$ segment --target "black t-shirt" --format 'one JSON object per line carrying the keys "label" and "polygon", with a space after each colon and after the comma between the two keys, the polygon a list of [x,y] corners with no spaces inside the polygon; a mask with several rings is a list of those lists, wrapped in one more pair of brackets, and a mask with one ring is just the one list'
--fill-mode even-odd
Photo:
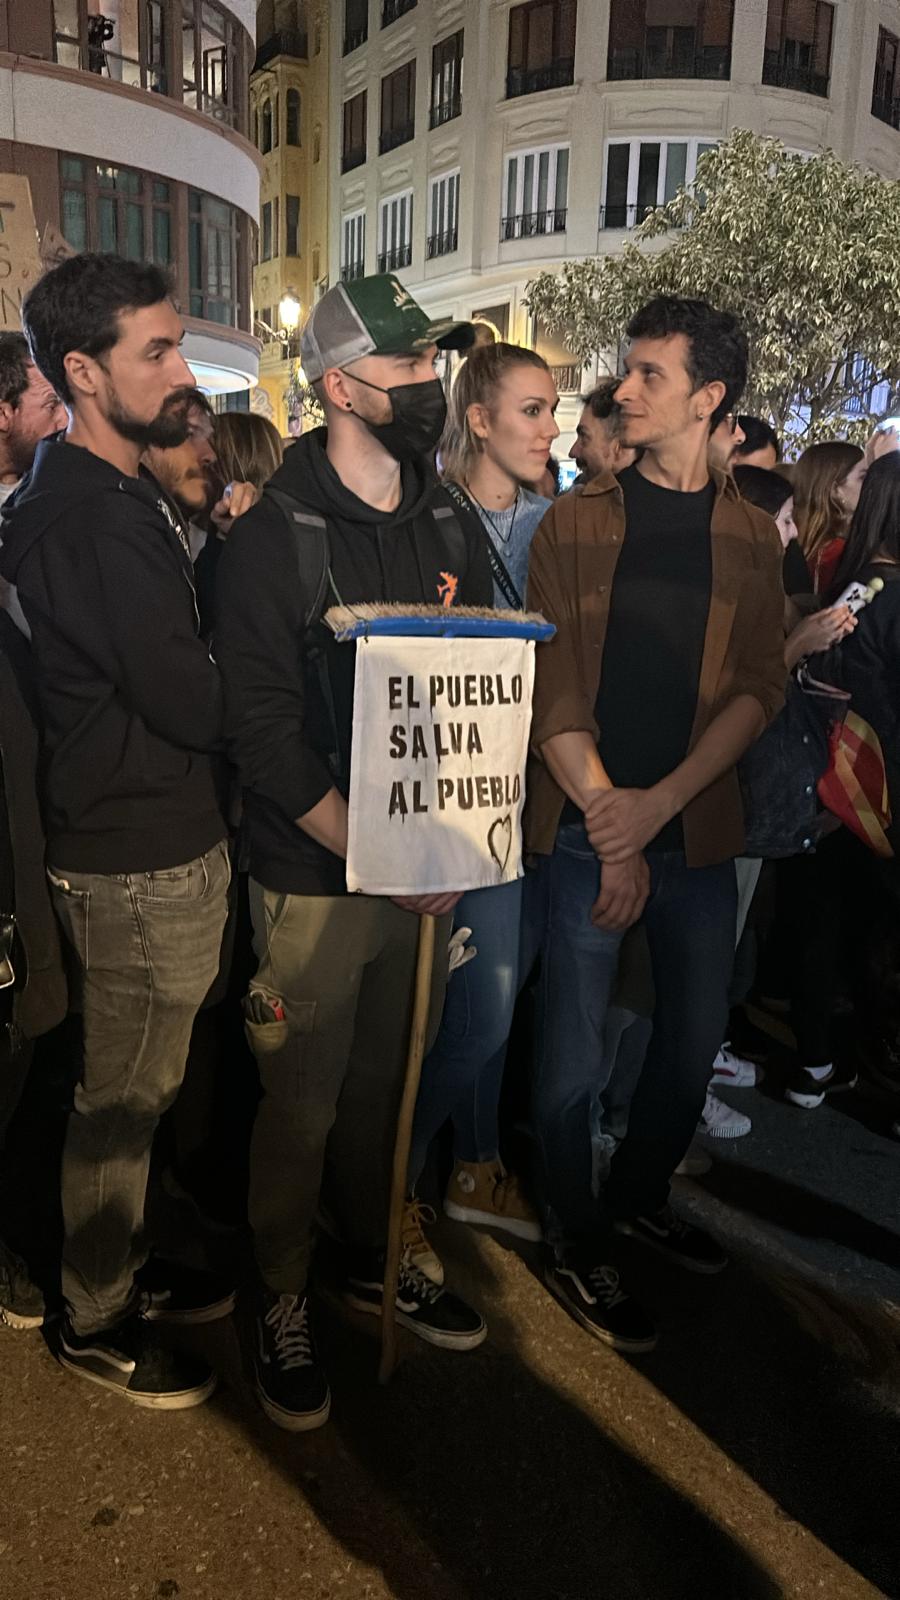
{"label": "black t-shirt", "polygon": [[[649,788],[676,768],[686,755],[695,718],[711,591],[711,519],[715,496],[714,484],[687,494],[652,484],[634,465],[619,476],[625,503],[626,531],[614,578],[596,709],[600,757],[612,782],[619,787]],[[650,849],[683,849],[683,830],[679,815],[651,842]]]}
{"label": "black t-shirt", "polygon": [[785,592],[789,597],[797,595],[811,595],[815,589],[805,557],[797,539],[792,539],[784,551],[783,564],[783,584]]}

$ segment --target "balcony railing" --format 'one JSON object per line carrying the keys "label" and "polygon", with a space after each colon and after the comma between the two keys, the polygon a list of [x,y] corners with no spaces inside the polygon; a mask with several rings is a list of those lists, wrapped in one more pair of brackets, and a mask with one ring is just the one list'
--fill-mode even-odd
{"label": "balcony railing", "polygon": [[352,282],[364,276],[365,270],[365,265],[363,260],[357,260],[346,263],[340,267],[340,278],[341,282]]}
{"label": "balcony railing", "polygon": [[368,32],[366,24],[345,33],[343,41],[343,56],[347,55],[367,42]]}
{"label": "balcony railing", "polygon": [[730,76],[730,49],[722,47],[710,47],[697,52],[688,53],[676,51],[666,53],[627,48],[617,49],[610,52],[607,65],[607,78],[613,81],[668,78],[715,80],[727,80]]}
{"label": "balcony railing", "polygon": [[501,222],[501,242],[512,240],[564,232],[567,224],[567,208],[557,208],[552,210],[515,215],[504,217]]}
{"label": "balcony railing", "polygon": [[461,115],[461,95],[457,94],[451,98],[432,104],[430,114],[430,125],[432,129],[439,127]]}
{"label": "balcony railing", "polygon": [[378,269],[379,273],[391,272],[409,266],[412,258],[412,250],[411,241],[389,251],[380,253],[378,257]]}
{"label": "balcony railing", "polygon": [[651,205],[630,205],[623,203],[613,203],[600,207],[600,229],[630,229],[640,224],[655,207]]}
{"label": "balcony railing", "polygon": [[565,365],[549,365],[550,374],[558,393],[563,394],[579,393],[581,387],[582,373],[581,364],[573,363]]}
{"label": "balcony railing", "polygon": [[829,88],[829,77],[809,68],[781,59],[777,52],[766,51],[764,57],[762,80],[764,85],[790,89],[824,98],[828,98]]}
{"label": "balcony railing", "polygon": [[414,139],[415,123],[411,120],[402,125],[382,130],[379,143],[379,153],[384,154]]}
{"label": "balcony railing", "polygon": [[574,84],[574,58],[566,58],[557,60],[539,68],[510,68],[507,73],[507,98],[514,98],[533,93]]}
{"label": "balcony railing", "polygon": [[346,173],[365,164],[367,158],[366,145],[360,145],[344,151],[342,157],[341,169],[342,173]]}
{"label": "balcony railing", "polygon": [[307,59],[308,51],[308,39],[305,32],[293,30],[283,30],[273,34],[260,45],[257,51],[253,70],[258,71],[276,57],[283,55],[303,60]]}
{"label": "balcony railing", "polygon": [[872,115],[883,122],[896,129],[900,129],[900,99],[882,97],[875,95],[872,102]]}
{"label": "balcony railing", "polygon": [[452,253],[458,249],[458,228],[453,228],[442,233],[429,236],[426,242],[426,259],[431,259]]}
{"label": "balcony railing", "polygon": [[405,14],[415,8],[418,0],[382,0],[381,27],[385,28]]}

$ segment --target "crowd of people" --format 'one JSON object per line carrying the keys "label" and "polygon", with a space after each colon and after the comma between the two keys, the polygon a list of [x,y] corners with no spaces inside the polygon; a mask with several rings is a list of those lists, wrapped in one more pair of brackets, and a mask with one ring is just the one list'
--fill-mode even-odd
{"label": "crowd of people", "polygon": [[[722,1246],[670,1205],[673,1175],[704,1170],[709,1142],[746,1135],[752,1120],[713,1092],[756,1085],[767,1046],[742,1007],[752,987],[789,1012],[798,1051],[786,1098],[807,1111],[855,1080],[856,1064],[837,1057],[835,1004],[858,1005],[861,1050],[882,1082],[899,1089],[895,865],[836,822],[772,865],[766,939],[753,915],[762,860],[745,855],[748,799],[741,759],[778,720],[799,666],[824,673],[880,737],[889,797],[900,806],[900,456],[889,430],[863,451],[843,442],[815,445],[786,467],[774,428],[737,410],[747,380],[748,346],[738,318],[694,299],[656,298],[629,322],[623,372],[585,398],[573,449],[577,486],[560,495],[551,469],[558,398],[549,366],[530,348],[476,341],[471,324],[432,320],[390,275],[334,286],[314,307],[302,336],[302,364],[326,418],[284,452],[273,425],[250,413],[215,415],[180,354],[183,327],[165,274],[154,266],[84,253],[46,273],[24,303],[24,334],[0,335],[0,746],[1,1136],[66,1011],[82,1019],[60,1175],[64,1235],[58,1303],[7,1244],[0,1247],[0,1322],[25,1330],[55,1316],[54,1348],[65,1369],[147,1408],[185,1409],[213,1392],[213,1370],[178,1344],[177,1326],[226,1317],[244,1297],[258,1402],[275,1425],[303,1432],[329,1417],[328,1359],[315,1342],[315,1294],[325,1286],[361,1313],[381,1313],[392,1156],[406,1062],[420,916],[439,918],[428,1044],[412,1135],[396,1318],[421,1339],[453,1352],[474,1350],[488,1333],[481,1312],[447,1287],[422,1193],[437,1170],[448,1217],[542,1245],[546,1287],[588,1334],[625,1353],[652,1350],[657,1326],[619,1277],[619,1234],[692,1271],[714,1275],[728,1264]],[[328,604],[446,602],[541,612],[557,631],[537,654],[521,877],[494,888],[398,899],[348,894],[345,877],[355,658],[322,623]],[[240,1285],[154,1251],[145,1226],[148,1187],[162,1136],[170,1147],[161,1180],[199,1229],[249,1223],[254,1269]],[[847,605],[847,586],[884,580],[871,605]],[[434,363],[448,351],[460,357],[449,400]],[[517,1005],[531,1007],[524,1045],[508,1051]],[[846,952],[849,902],[866,910]]]}

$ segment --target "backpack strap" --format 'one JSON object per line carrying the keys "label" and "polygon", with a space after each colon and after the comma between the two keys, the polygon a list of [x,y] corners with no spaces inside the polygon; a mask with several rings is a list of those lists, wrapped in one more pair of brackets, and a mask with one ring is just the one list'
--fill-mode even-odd
{"label": "backpack strap", "polygon": [[451,499],[474,520],[485,543],[493,578],[497,586],[509,605],[514,610],[523,610],[523,601],[503,560],[476,506],[466,492],[458,484],[445,479],[441,485]]}
{"label": "backpack strap", "polygon": [[304,630],[307,634],[323,616],[330,588],[338,604],[342,604],[331,571],[331,546],[326,518],[306,509],[303,504],[282,490],[266,485],[263,498],[269,497],[278,508],[289,525],[294,536],[301,583],[301,591],[307,604],[304,620]]}

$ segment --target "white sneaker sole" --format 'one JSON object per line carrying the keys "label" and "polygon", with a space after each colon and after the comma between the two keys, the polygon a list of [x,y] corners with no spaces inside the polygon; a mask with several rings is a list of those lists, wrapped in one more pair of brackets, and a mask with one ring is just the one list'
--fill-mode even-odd
{"label": "white sneaker sole", "polygon": [[797,1091],[789,1089],[785,1090],[785,1099],[790,1103],[804,1109],[816,1109],[822,1105],[828,1096],[849,1091],[857,1087],[858,1076],[854,1076],[851,1080],[840,1082],[836,1084],[826,1081],[821,1087],[816,1088],[811,1085],[809,1092]]}
{"label": "white sneaker sole", "polygon": [[735,1140],[747,1136],[752,1130],[752,1124],[748,1118],[746,1126],[732,1122],[708,1128],[702,1121],[698,1123],[697,1134],[713,1139],[722,1140]]}
{"label": "white sneaker sole", "polygon": [[27,1331],[42,1327],[47,1319],[46,1312],[39,1315],[27,1315],[16,1312],[7,1307],[0,1306],[0,1325],[16,1331]]}
{"label": "white sneaker sole", "polygon": [[69,1360],[61,1351],[58,1358],[63,1367],[81,1377],[116,1394],[133,1405],[147,1409],[173,1411],[190,1409],[205,1403],[215,1391],[217,1384],[217,1377],[214,1373],[205,1384],[196,1388],[159,1395],[134,1392],[115,1380],[103,1376],[76,1362]]}
{"label": "white sneaker sole", "polygon": [[596,1340],[622,1354],[638,1354],[649,1353],[655,1349],[658,1343],[658,1334],[643,1340],[633,1339],[629,1340],[597,1325],[570,1300],[553,1282],[551,1276],[547,1274],[544,1281],[549,1291],[560,1306]]}
{"label": "white sneaker sole", "polygon": [[324,1405],[314,1412],[302,1413],[291,1412],[279,1406],[268,1397],[258,1382],[255,1385],[255,1391],[261,1408],[270,1421],[283,1430],[298,1433],[316,1430],[326,1424],[330,1417],[331,1401],[330,1391]]}
{"label": "white sneaker sole", "polygon": [[155,1306],[150,1302],[143,1313],[145,1320],[166,1326],[198,1326],[208,1324],[230,1315],[234,1310],[236,1302],[236,1294],[232,1292],[221,1300],[207,1306],[171,1311],[163,1305]]}
{"label": "white sneaker sole", "polygon": [[462,1223],[492,1228],[529,1242],[540,1242],[543,1236],[538,1224],[521,1219],[498,1217],[495,1213],[482,1211],[462,1206],[451,1200],[445,1199],[443,1206],[445,1214],[452,1219]]}
{"label": "white sneaker sole", "polygon": [[[425,1342],[439,1348],[464,1352],[476,1349],[486,1340],[488,1330],[485,1323],[468,1334],[459,1334],[431,1328],[420,1323],[401,1310],[396,1310],[395,1321]],[[381,1305],[356,1296],[351,1292],[345,1292],[342,1297],[345,1304],[360,1312],[381,1317]]]}
{"label": "white sneaker sole", "polygon": [[751,1076],[734,1074],[715,1073],[710,1080],[710,1087],[721,1086],[739,1089],[757,1087],[762,1079],[762,1073]]}

